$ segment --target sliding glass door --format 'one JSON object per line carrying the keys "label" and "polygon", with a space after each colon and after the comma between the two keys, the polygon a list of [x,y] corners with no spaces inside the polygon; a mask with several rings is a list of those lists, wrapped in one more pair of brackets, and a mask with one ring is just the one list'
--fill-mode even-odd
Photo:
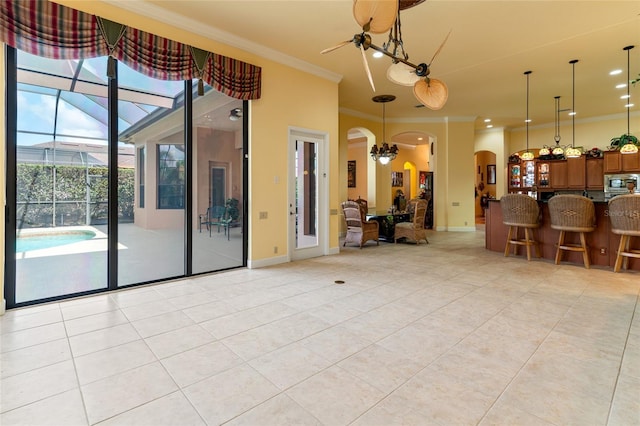
{"label": "sliding glass door", "polygon": [[[248,105],[207,88],[199,96],[193,88],[197,84],[155,80],[120,64],[111,86],[107,76],[107,58],[64,60],[46,59],[8,48],[9,66],[16,69],[16,81],[9,77],[7,84],[16,105],[15,114],[8,112],[7,198],[16,215],[8,215],[12,231],[7,233],[5,294],[10,307],[172,278],[242,266],[246,264],[246,235],[244,231],[246,119],[229,119],[231,110],[242,111]],[[211,215],[213,204],[221,206],[221,217],[215,218]]]}
{"label": "sliding glass door", "polygon": [[[118,286],[124,286],[185,275],[185,163],[184,81],[161,81],[145,76],[120,63],[118,67],[118,206]],[[120,153],[145,153],[138,161]],[[144,191],[134,191],[136,180],[144,182]]]}
{"label": "sliding glass door", "polygon": [[107,258],[106,185],[108,180],[107,127],[108,116],[105,108],[107,92],[106,85],[97,75],[106,69],[106,57],[87,60],[48,60],[18,51],[16,152],[15,161],[16,176],[15,225],[15,302],[20,303],[94,290],[107,288]]}

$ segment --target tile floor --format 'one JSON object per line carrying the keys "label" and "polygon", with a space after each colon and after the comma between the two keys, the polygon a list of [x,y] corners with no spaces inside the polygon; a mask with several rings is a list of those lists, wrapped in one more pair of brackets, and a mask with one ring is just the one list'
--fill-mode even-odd
{"label": "tile floor", "polygon": [[484,250],[484,233],[433,233],[429,245],[387,244],[343,248],[340,254],[256,270],[240,270],[6,312],[1,319],[1,425],[8,425],[341,425],[640,425],[640,274],[568,265],[557,266],[548,261],[508,257]]}

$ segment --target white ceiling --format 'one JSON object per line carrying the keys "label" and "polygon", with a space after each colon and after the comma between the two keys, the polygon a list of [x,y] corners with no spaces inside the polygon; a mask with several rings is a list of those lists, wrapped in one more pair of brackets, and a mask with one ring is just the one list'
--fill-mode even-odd
{"label": "white ceiling", "polygon": [[[359,50],[352,43],[323,56],[320,51],[362,32],[352,15],[353,0],[234,0],[196,1],[138,0],[126,2],[106,0],[116,5],[273,59],[284,58],[302,60],[296,66],[309,67],[341,78],[339,88],[340,109],[374,117],[381,117],[381,105],[370,101],[375,94],[393,94],[398,98],[386,106],[387,120],[475,119],[477,128],[485,128],[484,118],[490,118],[495,127],[522,127],[526,113],[526,70],[531,70],[529,114],[532,126],[553,123],[555,112],[554,96],[561,96],[560,109],[570,109],[572,100],[572,59],[580,60],[575,67],[575,94],[576,120],[615,114],[626,115],[625,102],[619,98],[627,89],[614,89],[615,85],[626,81],[627,54],[622,47],[636,45],[631,51],[631,79],[640,77],[640,1],[494,1],[430,0],[401,12],[402,33],[405,49],[412,63],[428,62],[451,29],[451,36],[431,67],[431,77],[443,80],[449,87],[449,102],[439,111],[416,107],[419,103],[413,96],[412,88],[395,85],[386,79],[386,70],[392,60],[371,58],[372,48],[367,53],[377,91],[373,92],[367,80]],[[631,109],[633,120],[637,121],[640,108],[640,83],[630,89],[635,106]],[[388,34],[373,34],[373,43],[380,46],[387,40]],[[626,72],[616,77],[609,76],[610,70],[621,67]],[[571,120],[563,111],[560,120]]]}

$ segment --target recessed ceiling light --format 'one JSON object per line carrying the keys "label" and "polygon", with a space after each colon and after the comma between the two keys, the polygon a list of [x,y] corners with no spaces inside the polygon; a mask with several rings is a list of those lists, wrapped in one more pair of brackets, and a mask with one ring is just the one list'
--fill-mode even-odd
{"label": "recessed ceiling light", "polygon": [[420,141],[424,140],[423,139],[423,137],[418,137],[417,139]]}
{"label": "recessed ceiling light", "polygon": [[529,119],[527,119],[526,118],[525,123],[531,122],[533,120]]}
{"label": "recessed ceiling light", "polygon": [[620,95],[620,99],[626,99],[630,98],[630,95],[626,94],[621,96]]}
{"label": "recessed ceiling light", "polygon": [[621,84],[619,84],[614,87],[617,89],[627,88],[626,87],[627,85],[623,83]]}
{"label": "recessed ceiling light", "polygon": [[612,71],[608,74],[611,75],[618,75],[622,73],[622,70],[621,69],[617,69]]}
{"label": "recessed ceiling light", "polygon": [[492,128],[493,126],[494,125],[490,124],[485,127],[489,128]]}
{"label": "recessed ceiling light", "polygon": [[630,108],[634,106],[634,104],[632,103],[628,104],[625,105],[626,108]]}
{"label": "recessed ceiling light", "polygon": [[569,116],[573,116],[576,115],[576,112],[573,111],[568,113]]}
{"label": "recessed ceiling light", "polygon": [[381,58],[383,55],[384,57],[383,53],[376,51],[371,55],[375,58]]}
{"label": "recessed ceiling light", "polygon": [[483,122],[487,123],[491,122],[491,119],[488,118],[483,120],[485,121]]}

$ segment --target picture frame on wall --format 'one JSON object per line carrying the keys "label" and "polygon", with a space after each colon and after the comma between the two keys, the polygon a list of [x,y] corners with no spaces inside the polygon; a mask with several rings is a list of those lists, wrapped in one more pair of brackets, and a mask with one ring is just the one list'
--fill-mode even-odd
{"label": "picture frame on wall", "polygon": [[351,188],[355,188],[356,186],[356,161],[354,160],[349,160],[348,163],[347,175],[348,187]]}
{"label": "picture frame on wall", "polygon": [[392,187],[402,187],[403,185],[403,172],[392,172]]}
{"label": "picture frame on wall", "polygon": [[496,165],[494,164],[492,165],[487,165],[487,184],[496,184]]}
{"label": "picture frame on wall", "polygon": [[418,184],[420,189],[431,189],[427,187],[427,172],[425,171],[419,171],[418,177],[419,175],[419,180]]}

